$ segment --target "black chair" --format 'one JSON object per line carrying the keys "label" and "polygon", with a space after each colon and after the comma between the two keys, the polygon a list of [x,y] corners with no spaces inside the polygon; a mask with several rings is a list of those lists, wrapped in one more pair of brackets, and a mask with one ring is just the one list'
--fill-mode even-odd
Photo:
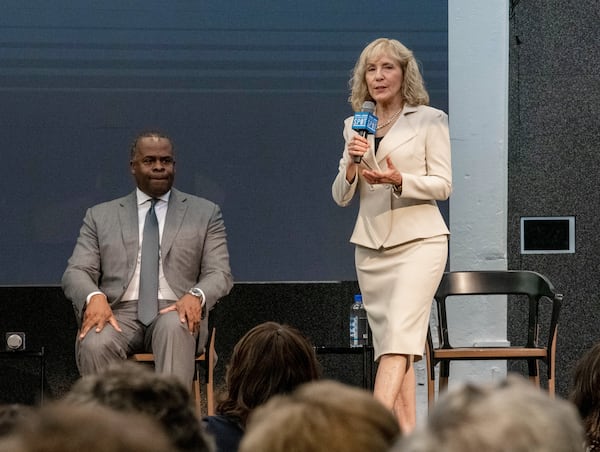
{"label": "black chair", "polygon": [[[440,363],[439,392],[447,389],[451,361],[460,360],[524,360],[528,363],[529,379],[540,387],[539,372],[539,360],[547,365],[548,391],[552,397],[555,392],[555,362],[557,327],[562,298],[561,294],[557,293],[549,280],[541,274],[530,271],[461,271],[445,273],[435,294],[438,322],[436,330],[439,342],[438,346],[434,347],[431,327],[427,333],[426,356],[428,379],[428,399],[430,407],[435,399],[435,366]],[[518,345],[495,347],[453,347],[449,340],[449,327],[447,319],[447,299],[452,296],[470,296],[473,295],[514,295],[509,299],[528,300],[526,310],[528,321],[522,325],[526,342]],[[551,304],[548,321],[540,322],[540,307],[543,299]]]}

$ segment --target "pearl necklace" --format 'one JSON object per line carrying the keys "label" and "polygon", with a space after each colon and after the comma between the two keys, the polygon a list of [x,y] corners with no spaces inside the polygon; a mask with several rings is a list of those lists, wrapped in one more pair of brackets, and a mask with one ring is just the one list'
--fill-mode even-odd
{"label": "pearl necklace", "polygon": [[377,124],[376,130],[379,130],[389,125],[399,116],[403,109],[403,107],[393,115],[392,116],[389,120],[382,124],[378,125]]}

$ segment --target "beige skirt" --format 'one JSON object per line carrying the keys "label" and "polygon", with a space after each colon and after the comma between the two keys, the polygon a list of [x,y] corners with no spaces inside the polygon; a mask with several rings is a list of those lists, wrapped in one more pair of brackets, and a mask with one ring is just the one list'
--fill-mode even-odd
{"label": "beige skirt", "polygon": [[375,250],[356,245],[355,262],[358,280],[372,333],[375,360],[386,354],[395,354],[412,355],[415,361],[420,360],[423,355],[433,298],[445,269],[448,251],[448,238],[446,234],[429,238],[415,240],[392,248]]}

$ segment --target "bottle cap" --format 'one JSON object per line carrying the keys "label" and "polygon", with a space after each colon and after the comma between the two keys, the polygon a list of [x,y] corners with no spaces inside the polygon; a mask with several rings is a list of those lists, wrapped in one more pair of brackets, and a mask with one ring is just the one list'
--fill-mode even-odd
{"label": "bottle cap", "polygon": [[354,301],[357,302],[361,302],[362,304],[362,295],[360,294],[355,294],[354,297]]}

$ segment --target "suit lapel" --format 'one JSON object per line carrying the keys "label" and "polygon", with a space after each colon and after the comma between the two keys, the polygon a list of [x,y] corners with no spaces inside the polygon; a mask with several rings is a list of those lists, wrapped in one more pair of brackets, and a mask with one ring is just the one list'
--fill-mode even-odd
{"label": "suit lapel", "polygon": [[[369,151],[364,155],[362,160],[362,164],[369,169],[374,170],[379,170],[379,167],[376,161],[376,157],[374,152]],[[375,149],[375,140],[374,135],[370,134],[366,136],[368,141],[369,141],[370,149],[373,150]]]}
{"label": "suit lapel", "polygon": [[136,265],[139,245],[138,216],[137,200],[136,191],[133,191],[130,195],[126,196],[120,204],[119,217],[119,221],[121,226],[122,238],[126,252],[127,266],[130,270],[127,280],[131,278]]}
{"label": "suit lapel", "polygon": [[414,106],[405,106],[401,115],[381,141],[376,155],[377,163],[380,164],[392,152],[400,146],[414,137],[417,133],[417,132],[411,123],[411,114],[417,111],[418,107]]}
{"label": "suit lapel", "polygon": [[161,253],[163,260],[170,250],[174,241],[176,235],[180,228],[184,218],[187,207],[186,201],[187,199],[183,193],[173,188],[170,195],[168,208],[161,243]]}

